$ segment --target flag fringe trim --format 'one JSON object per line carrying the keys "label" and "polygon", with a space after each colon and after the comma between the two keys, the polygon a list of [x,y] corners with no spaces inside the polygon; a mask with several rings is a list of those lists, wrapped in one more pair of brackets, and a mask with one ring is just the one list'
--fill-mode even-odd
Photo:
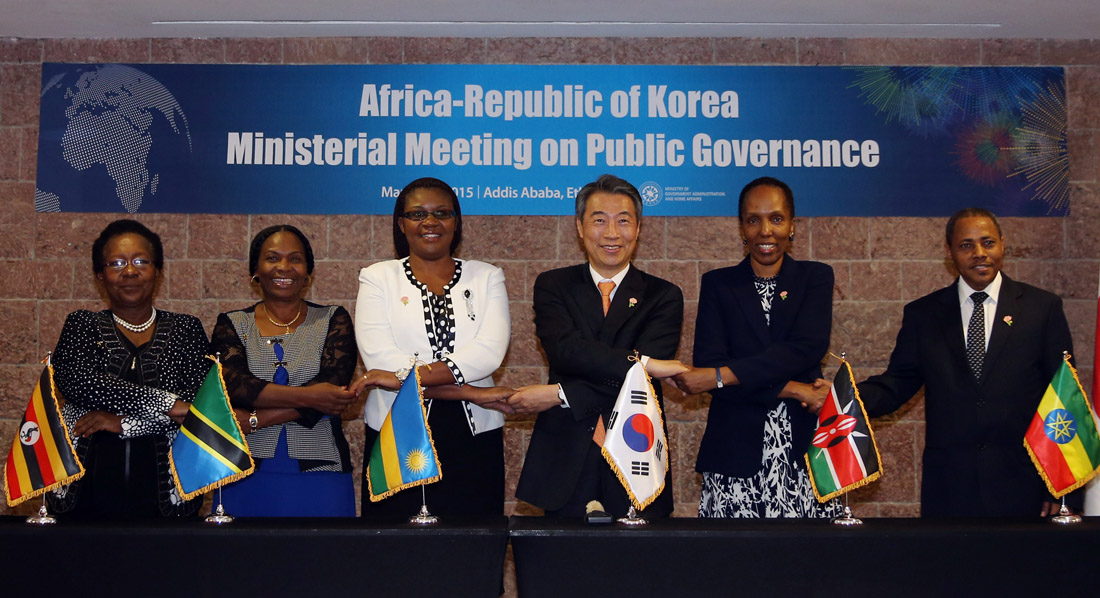
{"label": "flag fringe trim", "polygon": [[[244,478],[253,473],[255,469],[255,462],[251,455],[246,436],[234,414],[231,420],[239,433],[250,464],[248,468],[240,472],[236,473],[204,486],[192,492],[185,492],[182,487],[176,467],[174,459],[170,458],[169,463],[173,481],[177,491],[184,501],[191,500],[207,492]],[[222,365],[219,360],[212,356],[206,355],[213,362],[218,371],[218,379],[222,395],[231,414],[233,414],[232,406],[228,400],[228,393],[222,373]]]}
{"label": "flag fringe trim", "polygon": [[429,442],[432,448],[432,453],[439,475],[402,484],[397,487],[388,489],[382,493],[376,495],[373,490],[373,486],[371,482],[369,456],[367,459],[368,465],[365,469],[364,473],[371,502],[379,502],[401,491],[412,487],[430,484],[442,480],[443,472],[428,419],[428,413],[423,401],[423,388],[420,384],[421,378],[417,367],[413,367],[412,371],[416,374],[417,391]]}
{"label": "flag fringe trim", "polygon": [[[651,497],[644,502],[640,502],[630,487],[629,481],[611,457],[605,447],[601,446],[601,454],[624,488],[631,502],[638,511],[642,511],[651,504],[661,495],[665,488],[665,480],[669,471],[668,456],[669,451],[667,447],[663,452],[663,458],[666,474],[662,477],[660,485]],[[645,372],[645,379],[661,420],[662,430],[665,434],[667,444],[667,432],[665,428],[663,412],[654,389],[649,375]]]}
{"label": "flag fringe trim", "polygon": [[[1051,495],[1057,499],[1084,486],[1094,478],[1100,470],[1100,466],[1094,468],[1092,472],[1060,492],[1056,491],[1044,468],[1040,464],[1038,457],[1024,436],[1023,444],[1028,453],[1031,460]],[[1070,371],[1077,386],[1082,395],[1087,409],[1094,422],[1096,421],[1096,417],[1093,411],[1091,403],[1080,382],[1076,368],[1067,359],[1065,362]]]}
{"label": "flag fringe trim", "polygon": [[[841,359],[842,367],[847,366],[848,377],[853,390],[856,402],[860,409],[867,426],[875,456],[879,466],[878,471],[861,480],[843,487],[822,497],[813,476],[808,474],[815,496],[820,503],[824,503],[834,498],[878,480],[883,475],[883,466],[881,456],[878,449],[873,429],[871,425],[858,390],[850,364],[847,360]],[[808,472],[812,470],[808,450],[804,457]]]}
{"label": "flag fringe trim", "polygon": [[76,474],[35,490],[12,501],[8,485],[5,480],[4,488],[5,498],[9,507],[14,507],[27,501],[72,483],[82,478],[85,474],[84,466],[76,453],[68,427],[61,412],[57,399],[60,393],[56,386],[54,379],[54,368],[47,357],[46,367],[49,374],[50,390],[52,405],[57,414],[60,425],[64,433],[67,445],[79,470]]}

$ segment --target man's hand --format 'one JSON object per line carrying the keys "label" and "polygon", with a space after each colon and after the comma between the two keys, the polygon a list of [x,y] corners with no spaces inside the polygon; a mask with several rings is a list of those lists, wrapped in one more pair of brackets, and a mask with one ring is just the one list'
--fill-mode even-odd
{"label": "man's hand", "polygon": [[679,389],[687,394],[697,394],[715,389],[717,385],[717,379],[715,373],[715,368],[692,368],[687,371],[678,374],[672,378],[671,382]]}
{"label": "man's hand", "polygon": [[508,399],[508,403],[516,413],[538,413],[562,404],[558,394],[558,385],[544,384],[542,385],[531,385],[518,388],[514,394]]}
{"label": "man's hand", "polygon": [[667,360],[648,358],[645,368],[649,375],[656,378],[668,378],[688,371],[691,369],[678,360]]}

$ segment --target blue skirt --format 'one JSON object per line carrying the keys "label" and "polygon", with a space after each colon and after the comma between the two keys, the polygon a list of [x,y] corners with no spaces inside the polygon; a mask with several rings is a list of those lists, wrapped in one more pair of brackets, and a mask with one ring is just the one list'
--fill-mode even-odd
{"label": "blue skirt", "polygon": [[351,473],[329,472],[300,472],[297,459],[289,458],[285,428],[280,434],[273,458],[260,460],[255,472],[246,478],[225,486],[222,491],[222,500],[228,515],[247,517],[355,517],[355,496]]}

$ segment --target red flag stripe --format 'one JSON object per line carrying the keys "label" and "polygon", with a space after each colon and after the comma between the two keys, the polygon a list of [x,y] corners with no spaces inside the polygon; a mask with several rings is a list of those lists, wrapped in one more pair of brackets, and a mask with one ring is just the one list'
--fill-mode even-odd
{"label": "red flag stripe", "polygon": [[1053,441],[1048,438],[1044,432],[1043,422],[1036,413],[1026,435],[1026,439],[1038,459],[1044,465],[1044,469],[1051,484],[1057,491],[1070,487],[1076,482],[1062,452]]}

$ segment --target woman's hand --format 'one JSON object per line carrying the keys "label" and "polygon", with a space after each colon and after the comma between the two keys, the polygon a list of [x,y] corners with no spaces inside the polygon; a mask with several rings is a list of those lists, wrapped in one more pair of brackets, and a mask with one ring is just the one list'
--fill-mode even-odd
{"label": "woman's hand", "polygon": [[357,394],[348,388],[337,386],[326,382],[300,387],[305,395],[302,406],[315,409],[328,415],[339,415],[356,400]]}
{"label": "woman's hand", "polygon": [[513,414],[517,411],[507,402],[509,398],[517,392],[514,388],[500,386],[498,387],[475,387],[468,384],[465,391],[469,396],[468,400],[481,407],[487,409],[497,410],[505,414]]}
{"label": "woman's hand", "polygon": [[650,376],[658,378],[667,378],[690,371],[690,368],[678,360],[668,360],[649,358],[646,362],[645,369]]}
{"label": "woman's hand", "polygon": [[715,373],[715,368],[693,368],[676,375],[671,381],[676,387],[687,394],[696,394],[716,389],[717,381]]}
{"label": "woman's hand", "polygon": [[89,437],[96,432],[101,431],[111,432],[117,434],[122,434],[122,429],[121,424],[122,416],[103,411],[92,411],[79,419],[73,426],[71,431],[72,435],[79,437]]}
{"label": "woman's hand", "polygon": [[562,404],[558,394],[559,387],[555,384],[541,384],[524,386],[516,389],[514,394],[508,399],[508,403],[516,413],[538,413]]}
{"label": "woman's hand", "polygon": [[176,400],[171,408],[166,414],[178,424],[182,424],[185,417],[190,410],[191,404],[180,400]]}
{"label": "woman's hand", "polygon": [[402,381],[398,380],[394,372],[380,369],[371,369],[360,378],[354,381],[348,389],[352,391],[358,396],[369,387],[381,388],[387,390],[396,391],[400,389]]}
{"label": "woman's hand", "polygon": [[779,395],[780,398],[792,398],[798,401],[811,413],[815,415],[819,413],[830,390],[830,386],[828,382],[820,378],[809,384],[789,381]]}

